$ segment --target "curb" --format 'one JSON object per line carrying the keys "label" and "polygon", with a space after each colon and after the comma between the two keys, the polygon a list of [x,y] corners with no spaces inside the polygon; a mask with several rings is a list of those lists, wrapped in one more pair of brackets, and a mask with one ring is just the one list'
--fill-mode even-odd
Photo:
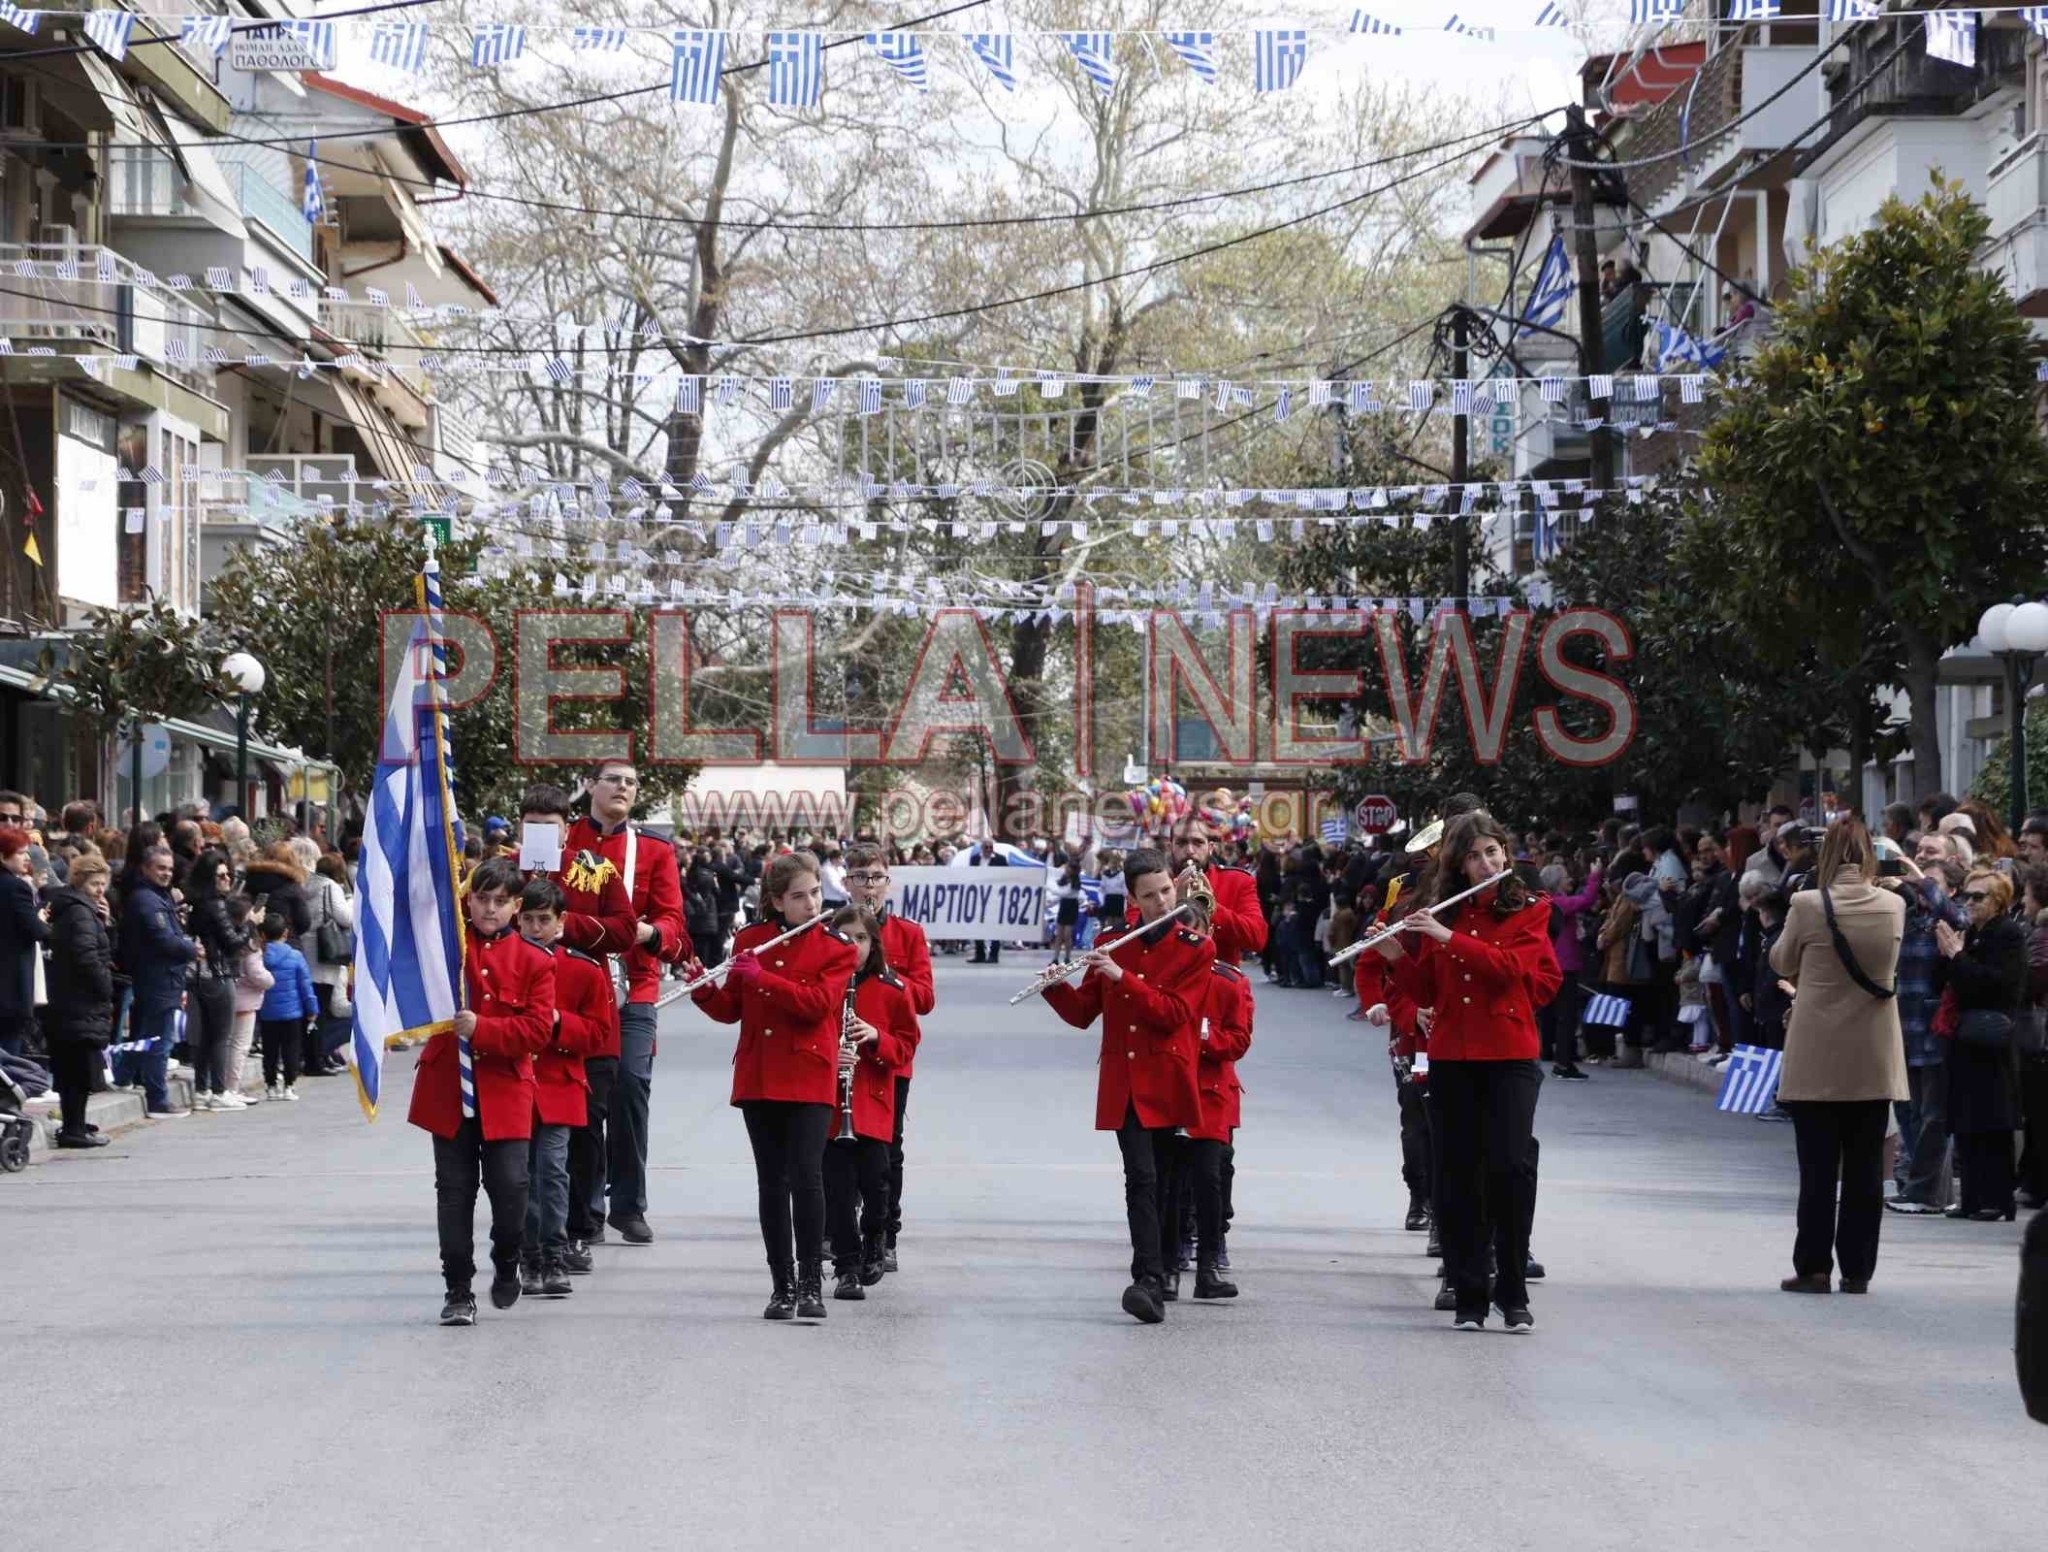
{"label": "curb", "polygon": [[1651,1053],[1645,1052],[1645,1069],[1665,1081],[1689,1086],[1718,1097],[1722,1087],[1723,1075],[1721,1068],[1710,1066],[1687,1053]]}

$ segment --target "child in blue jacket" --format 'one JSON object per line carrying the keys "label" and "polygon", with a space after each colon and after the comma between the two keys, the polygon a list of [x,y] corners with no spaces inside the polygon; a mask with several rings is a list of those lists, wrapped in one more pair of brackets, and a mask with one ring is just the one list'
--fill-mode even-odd
{"label": "child in blue jacket", "polygon": [[263,964],[274,980],[257,1013],[267,1094],[270,1100],[297,1101],[295,1087],[307,1023],[318,1015],[320,1007],[305,957],[288,938],[290,923],[283,915],[271,910],[262,920]]}

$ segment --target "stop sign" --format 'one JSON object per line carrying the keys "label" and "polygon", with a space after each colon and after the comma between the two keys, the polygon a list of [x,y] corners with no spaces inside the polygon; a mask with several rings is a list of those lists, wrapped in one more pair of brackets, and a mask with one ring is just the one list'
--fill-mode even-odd
{"label": "stop sign", "polygon": [[1363,797],[1356,806],[1355,815],[1361,828],[1366,834],[1379,835],[1388,832],[1396,822],[1398,817],[1396,806],[1391,798],[1380,794],[1374,794]]}

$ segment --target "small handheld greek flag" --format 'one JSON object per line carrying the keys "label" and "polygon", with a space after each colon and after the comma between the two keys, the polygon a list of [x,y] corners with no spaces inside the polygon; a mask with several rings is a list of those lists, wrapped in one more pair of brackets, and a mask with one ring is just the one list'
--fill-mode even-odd
{"label": "small handheld greek flag", "polygon": [[1781,1075],[1783,1052],[1750,1045],[1736,1045],[1723,1070],[1723,1084],[1716,1102],[1717,1111],[1754,1115],[1763,1113],[1774,1102]]}
{"label": "small handheld greek flag", "polygon": [[1581,1019],[1585,1026],[1620,1028],[1627,1026],[1632,1010],[1631,1000],[1617,995],[1602,993],[1590,998]]}
{"label": "small handheld greek flag", "polygon": [[715,105],[719,102],[727,33],[718,30],[678,29],[672,33],[673,52],[670,91],[670,102]]}

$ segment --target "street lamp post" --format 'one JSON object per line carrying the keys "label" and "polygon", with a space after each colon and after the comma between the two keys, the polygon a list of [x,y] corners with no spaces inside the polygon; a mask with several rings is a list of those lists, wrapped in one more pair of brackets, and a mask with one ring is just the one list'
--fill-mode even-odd
{"label": "street lamp post", "polygon": [[2017,836],[2026,815],[2025,699],[2040,655],[2048,650],[2048,602],[2021,600],[1989,606],[1980,618],[1978,633],[1986,649],[1998,658],[2004,671],[2010,764],[2009,820],[2011,832]]}
{"label": "street lamp post", "polygon": [[220,665],[222,677],[238,696],[236,769],[237,781],[235,808],[246,823],[249,817],[248,782],[248,740],[252,698],[262,692],[266,682],[266,672],[261,663],[247,652],[236,652],[225,658]]}

